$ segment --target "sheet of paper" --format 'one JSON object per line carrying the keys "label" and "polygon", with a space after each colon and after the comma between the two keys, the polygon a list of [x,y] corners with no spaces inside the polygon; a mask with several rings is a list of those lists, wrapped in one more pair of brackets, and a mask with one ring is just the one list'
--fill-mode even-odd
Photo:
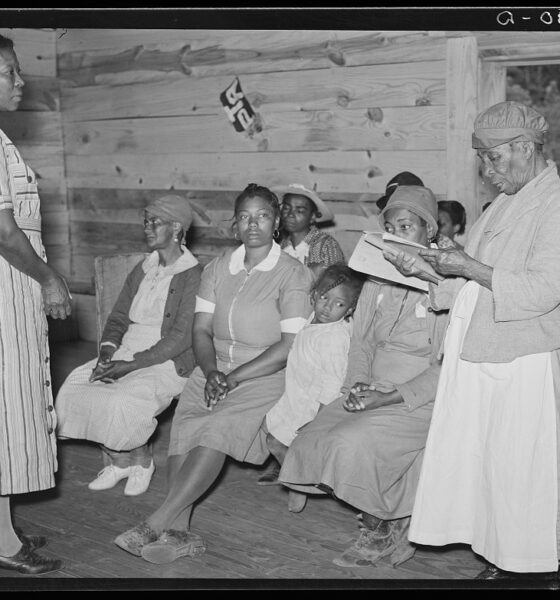
{"label": "sheet of paper", "polygon": [[348,262],[348,266],[357,271],[367,274],[373,278],[383,281],[391,282],[425,291],[428,291],[428,282],[416,277],[408,277],[403,275],[388,261],[383,256],[382,251],[385,243],[383,239],[382,234],[373,232],[364,232],[357,244]]}

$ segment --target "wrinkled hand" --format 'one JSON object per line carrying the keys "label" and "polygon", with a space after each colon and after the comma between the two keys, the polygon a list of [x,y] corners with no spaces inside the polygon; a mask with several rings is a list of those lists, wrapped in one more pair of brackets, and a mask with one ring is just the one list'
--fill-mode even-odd
{"label": "wrinkled hand", "polygon": [[205,386],[204,393],[206,404],[210,411],[213,407],[218,401],[226,398],[229,388],[226,375],[220,371],[214,370],[209,372]]}
{"label": "wrinkled hand", "polygon": [[456,243],[448,237],[440,234],[438,234],[437,241],[437,245],[439,249],[443,249],[454,248],[456,247]]}
{"label": "wrinkled hand", "polygon": [[90,382],[99,381],[106,383],[111,383],[123,377],[129,373],[135,370],[136,367],[133,361],[116,360],[102,363],[98,362],[89,379]]}
{"label": "wrinkled hand", "polygon": [[56,319],[64,319],[71,314],[71,297],[65,280],[55,272],[49,281],[42,285],[41,289],[42,293],[44,309],[47,315]]}
{"label": "wrinkled hand", "polygon": [[474,260],[462,250],[455,247],[444,249],[425,249],[419,251],[419,254],[439,273],[446,276],[464,276],[468,269],[469,264]]}
{"label": "wrinkled hand", "polygon": [[92,372],[89,379],[90,382],[97,381],[102,381],[106,383],[110,383],[114,380],[110,379],[103,379],[103,374],[111,360],[116,348],[110,345],[100,346],[99,353],[97,363]]}
{"label": "wrinkled hand", "polygon": [[408,277],[413,276],[428,281],[434,282],[434,279],[424,272],[415,266],[415,258],[402,252],[384,251],[383,255],[386,260],[395,266],[396,269],[403,275]]}

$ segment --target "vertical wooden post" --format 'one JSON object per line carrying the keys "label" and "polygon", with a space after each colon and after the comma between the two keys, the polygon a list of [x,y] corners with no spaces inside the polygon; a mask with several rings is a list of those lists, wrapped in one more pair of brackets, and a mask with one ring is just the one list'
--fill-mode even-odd
{"label": "vertical wooden post", "polygon": [[[506,100],[506,76],[507,68],[505,65],[493,62],[480,61],[479,70],[479,79],[478,104],[479,112],[495,104]],[[488,181],[484,179],[479,172],[477,178],[478,205],[479,213],[482,212],[482,207],[485,203],[490,202],[498,195],[499,190]]]}
{"label": "vertical wooden post", "polygon": [[447,199],[460,201],[466,209],[467,217],[467,231],[478,217],[480,212],[477,190],[477,156],[471,145],[473,124],[478,108],[478,54],[477,39],[473,36],[448,39],[447,45],[447,70],[446,79],[447,101]]}

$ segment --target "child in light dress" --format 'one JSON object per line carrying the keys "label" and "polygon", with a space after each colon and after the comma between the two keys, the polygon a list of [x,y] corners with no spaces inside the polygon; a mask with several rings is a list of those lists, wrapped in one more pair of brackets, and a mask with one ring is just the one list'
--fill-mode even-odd
{"label": "child in light dress", "polygon": [[[330,403],[339,396],[346,374],[349,347],[352,330],[351,316],[355,308],[363,283],[362,276],[345,265],[332,265],[325,270],[314,285],[311,294],[314,311],[305,326],[296,336],[287,359],[285,391],[278,401],[266,415],[267,443],[270,452],[281,465],[290,444],[297,434],[297,430],[315,417],[322,406]],[[276,472],[267,483],[278,483]]]}

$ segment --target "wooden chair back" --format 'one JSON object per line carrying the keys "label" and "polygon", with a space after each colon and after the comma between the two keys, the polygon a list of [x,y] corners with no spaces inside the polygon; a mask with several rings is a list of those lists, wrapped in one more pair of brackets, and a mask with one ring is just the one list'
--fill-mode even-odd
{"label": "wooden chair back", "polygon": [[107,319],[121,291],[127,276],[136,265],[147,256],[147,253],[141,252],[110,255],[98,256],[94,258],[94,274],[95,284],[96,306],[97,341],[99,342]]}

